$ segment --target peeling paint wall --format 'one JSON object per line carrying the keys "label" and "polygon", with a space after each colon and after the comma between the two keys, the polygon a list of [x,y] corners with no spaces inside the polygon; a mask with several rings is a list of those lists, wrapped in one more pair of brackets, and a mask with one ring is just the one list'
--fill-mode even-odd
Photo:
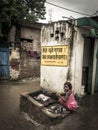
{"label": "peeling paint wall", "polygon": [[10,79],[14,80],[26,78],[33,77],[31,78],[40,77],[40,45],[41,47],[40,42],[40,35],[41,31],[40,27],[35,27],[24,25],[23,26],[21,25],[19,29],[20,33],[20,37],[18,34],[18,38],[20,42],[18,44],[15,40],[17,39],[15,39],[17,34],[16,27],[17,26],[12,26],[12,27],[9,34],[9,41],[11,45],[9,49],[10,49]]}
{"label": "peeling paint wall", "polygon": [[83,59],[83,55],[84,43],[84,39],[81,32],[77,27],[76,29],[76,34],[74,38],[74,39],[73,54],[71,67],[72,73],[72,81],[71,81],[73,85],[73,86],[74,93],[78,93],[76,94],[81,95],[82,85],[82,73]]}
{"label": "peeling paint wall", "polygon": [[[24,78],[32,77],[32,78],[41,76],[40,75],[40,45],[41,47],[40,42],[40,31],[41,33],[40,29],[32,28],[22,27],[21,30],[21,39],[22,37],[21,46],[21,53],[20,51],[21,55],[20,64],[21,69],[19,78],[21,79]],[[30,39],[31,41],[28,40]]]}
{"label": "peeling paint wall", "polygon": [[11,80],[15,80],[19,78],[20,70],[20,57],[19,50],[17,47],[16,49],[12,48],[10,58],[10,76]]}
{"label": "peeling paint wall", "polygon": [[[45,26],[43,26],[41,33],[41,46],[43,46],[68,45],[69,47],[69,64],[67,67],[53,66],[45,66],[41,65],[41,87],[50,90],[48,91],[59,92],[63,92],[63,86],[64,82],[69,81],[72,83],[73,87],[73,92],[79,95],[81,94],[82,84],[81,85],[82,75],[82,69],[83,55],[84,39],[80,30],[75,26],[73,26],[73,24],[75,25],[76,24],[74,20],[71,24],[65,21],[60,21],[58,22],[49,24]],[[59,32],[57,35],[56,31],[60,31]]]}

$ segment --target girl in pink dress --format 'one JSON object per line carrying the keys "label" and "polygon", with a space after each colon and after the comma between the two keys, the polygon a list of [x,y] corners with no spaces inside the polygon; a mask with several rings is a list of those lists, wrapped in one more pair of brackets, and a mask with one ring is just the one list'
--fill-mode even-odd
{"label": "girl in pink dress", "polygon": [[57,95],[59,96],[59,100],[60,104],[61,104],[67,108],[71,111],[75,111],[78,106],[77,101],[75,99],[74,95],[72,91],[72,86],[70,82],[66,82],[65,84],[64,82],[64,88],[65,96]]}

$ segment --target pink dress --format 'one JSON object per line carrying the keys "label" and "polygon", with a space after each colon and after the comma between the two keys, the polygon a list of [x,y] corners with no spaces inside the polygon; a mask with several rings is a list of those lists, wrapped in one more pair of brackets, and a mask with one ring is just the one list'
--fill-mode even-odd
{"label": "pink dress", "polygon": [[72,111],[75,111],[78,106],[77,101],[76,101],[74,96],[73,93],[71,93],[66,101],[65,101],[61,98],[59,98],[59,100],[60,104],[61,104],[67,108]]}

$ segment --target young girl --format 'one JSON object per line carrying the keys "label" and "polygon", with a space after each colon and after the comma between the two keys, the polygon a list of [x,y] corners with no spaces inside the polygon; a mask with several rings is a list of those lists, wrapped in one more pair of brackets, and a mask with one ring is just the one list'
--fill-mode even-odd
{"label": "young girl", "polygon": [[59,96],[59,100],[60,104],[61,104],[67,108],[71,111],[75,111],[78,106],[77,101],[76,101],[72,91],[72,86],[70,82],[66,82],[65,84],[64,82],[64,88],[65,96],[57,95]]}

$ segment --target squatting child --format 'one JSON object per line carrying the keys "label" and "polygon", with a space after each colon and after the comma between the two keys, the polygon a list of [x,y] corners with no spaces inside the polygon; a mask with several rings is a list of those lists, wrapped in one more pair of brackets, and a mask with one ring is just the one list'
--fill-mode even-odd
{"label": "squatting child", "polygon": [[72,91],[72,84],[69,82],[65,82],[64,85],[64,92],[65,94],[66,95],[62,96],[58,94],[59,102],[61,104],[71,111],[75,111],[78,106],[77,101],[75,99],[74,95]]}

